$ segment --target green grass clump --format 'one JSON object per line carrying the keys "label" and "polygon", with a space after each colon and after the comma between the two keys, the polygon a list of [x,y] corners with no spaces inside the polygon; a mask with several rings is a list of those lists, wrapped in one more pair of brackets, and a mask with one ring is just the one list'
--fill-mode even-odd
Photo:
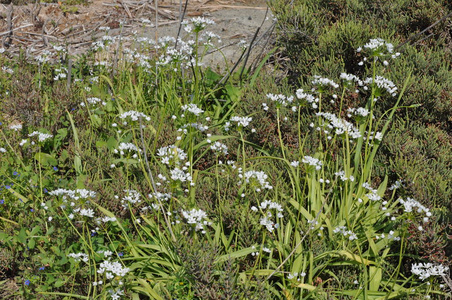
{"label": "green grass clump", "polygon": [[[450,164],[447,159],[452,148],[451,96],[452,90],[452,72],[450,64],[452,52],[451,20],[450,15],[452,8],[450,1],[365,1],[324,1],[298,0],[289,5],[283,1],[272,1],[271,5],[278,20],[278,44],[290,63],[285,66],[289,74],[289,82],[295,86],[307,83],[314,74],[322,74],[336,80],[343,71],[365,77],[372,76],[372,70],[364,65],[358,65],[363,57],[355,50],[376,36],[392,42],[395,47],[394,51],[402,54],[400,58],[384,67],[389,77],[398,87],[404,84],[408,71],[411,75],[406,91],[408,96],[403,99],[403,106],[411,106],[396,111],[391,138],[385,139],[382,151],[377,154],[377,160],[382,165],[390,165],[389,169],[384,167],[377,171],[381,179],[387,174],[392,178],[402,178],[422,203],[428,206],[433,202],[448,211],[446,224],[452,219],[452,197]],[[376,108],[380,114],[394,106],[393,99],[383,99]],[[344,107],[355,107],[357,98],[352,96],[345,100]],[[402,139],[409,143],[408,147],[403,146]],[[430,151],[434,145],[436,150]]]}
{"label": "green grass clump", "polygon": [[[403,84],[395,87],[388,78],[398,69],[399,59],[388,42],[377,38],[359,50],[354,59],[361,61],[371,75],[345,73],[333,80],[325,77],[326,69],[303,79],[295,89],[286,82],[280,84],[268,74],[243,72],[243,77],[233,74],[228,82],[222,82],[222,76],[202,66],[203,57],[218,37],[204,30],[212,21],[195,17],[184,24],[187,37],[179,40],[166,36],[156,41],[138,34],[127,47],[107,32],[101,42],[93,43],[91,52],[77,58],[69,57],[64,49],[56,46],[54,52],[45,52],[30,62],[23,57],[10,59],[2,54],[1,93],[0,242],[0,290],[4,297],[22,299],[329,299],[439,298],[450,296],[449,260],[444,251],[448,227],[439,227],[442,206],[424,205],[412,197],[421,195],[406,182],[377,173],[386,169],[378,153],[390,135],[396,113],[401,109],[409,114],[413,105],[404,105],[407,89],[412,81],[411,71],[406,69]],[[438,138],[423,155],[442,155],[443,137],[433,126],[429,132]],[[424,133],[411,127],[412,135],[403,137],[412,144]],[[445,238],[428,239],[432,232],[440,232]]]}

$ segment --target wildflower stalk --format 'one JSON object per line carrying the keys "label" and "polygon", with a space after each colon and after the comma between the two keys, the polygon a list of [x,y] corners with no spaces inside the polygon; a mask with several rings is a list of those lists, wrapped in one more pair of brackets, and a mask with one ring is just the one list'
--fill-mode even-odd
{"label": "wildflower stalk", "polygon": [[[289,259],[289,258],[293,256],[297,250],[302,244],[312,229],[312,226],[309,226],[308,230],[306,232],[298,243],[287,256],[281,264],[268,276],[266,277],[264,281],[268,281],[272,276],[280,270]],[[314,219],[313,218],[314,223],[317,221],[321,213],[322,212],[328,198],[328,195],[327,195],[321,206]]]}
{"label": "wildflower stalk", "polygon": [[284,159],[285,161],[286,157],[282,137],[280,125],[280,110],[278,106],[276,110],[277,114],[277,118],[278,134],[280,143],[281,151]]}
{"label": "wildflower stalk", "polygon": [[[152,188],[155,193],[157,192],[157,188],[151,171],[147,157],[146,146],[144,140],[143,130],[142,125],[142,119],[140,115],[139,119],[140,129],[140,133],[143,151],[143,154],[145,162],[148,175],[149,176],[146,177],[150,179]],[[164,219],[172,238],[173,242],[176,242],[176,238],[172,230],[172,226],[167,217],[167,215],[163,205],[161,201],[157,196],[156,198],[159,203],[159,205],[162,210]]]}

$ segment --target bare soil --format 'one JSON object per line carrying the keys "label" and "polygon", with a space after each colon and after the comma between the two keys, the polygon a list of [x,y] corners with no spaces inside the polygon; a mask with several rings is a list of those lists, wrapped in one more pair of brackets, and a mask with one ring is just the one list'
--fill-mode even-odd
{"label": "bare soil", "polygon": [[[66,2],[29,4],[20,6],[0,4],[0,48],[4,48],[8,53],[17,54],[22,48],[28,55],[36,55],[45,50],[52,50],[52,45],[62,45],[68,47],[70,54],[79,54],[87,50],[93,42],[101,37],[105,33],[99,29],[106,26],[111,28],[109,34],[127,36],[137,32],[150,37],[177,36],[181,14],[185,19],[193,17],[201,16],[213,19],[216,24],[210,26],[209,30],[221,36],[222,40],[221,52],[225,55],[229,64],[236,62],[241,53],[236,44],[243,40],[248,42],[253,41],[253,46],[252,56],[249,61],[259,56],[268,39],[273,23],[273,17],[264,0],[221,1],[217,0],[189,0],[185,14],[183,14],[185,1],[179,2],[171,0],[158,1],[106,0],[94,0],[85,5],[70,5]],[[206,57],[205,63],[216,65],[224,65],[224,57],[217,52]]]}

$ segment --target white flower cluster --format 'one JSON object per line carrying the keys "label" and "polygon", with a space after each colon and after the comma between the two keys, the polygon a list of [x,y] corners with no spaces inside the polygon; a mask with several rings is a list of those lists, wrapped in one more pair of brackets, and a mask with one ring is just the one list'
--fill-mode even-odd
{"label": "white flower cluster", "polygon": [[314,166],[316,170],[320,170],[322,165],[323,165],[322,161],[319,160],[319,159],[311,157],[312,156],[304,156],[302,160],[302,162],[311,165],[309,166]]}
{"label": "white flower cluster", "polygon": [[87,254],[83,253],[72,253],[68,254],[68,256],[74,258],[75,261],[77,262],[82,261],[86,263],[88,262],[89,258]]}
{"label": "white flower cluster", "polygon": [[123,277],[131,270],[127,267],[123,267],[119,262],[112,262],[109,260],[104,260],[100,265],[97,271],[98,274],[103,274],[105,273],[107,279],[112,279],[116,277],[116,276]]}
{"label": "white flower cluster", "polygon": [[[117,154],[119,153],[122,157],[125,153],[125,151],[134,152],[138,152],[140,153],[143,151],[140,149],[135,145],[131,143],[125,143],[121,142],[118,148],[119,149],[114,149],[113,152]],[[136,158],[139,156],[135,153],[131,156],[134,158]]]}
{"label": "white flower cluster", "polygon": [[213,144],[212,144],[210,148],[215,151],[223,154],[226,155],[228,154],[228,147],[224,144],[220,142],[217,141]]}
{"label": "white flower cluster", "polygon": [[[250,184],[255,185],[255,191],[260,193],[261,189],[271,189],[273,188],[269,183],[267,180],[268,176],[262,171],[246,171],[244,175],[246,184]],[[244,176],[241,174],[239,174],[239,178],[241,178]]]}
{"label": "white flower cluster", "polygon": [[93,51],[106,50],[108,50],[110,45],[114,43],[115,42],[117,38],[112,36],[104,35],[100,41],[96,41],[91,44],[91,47]]}
{"label": "white flower cluster", "polygon": [[170,193],[166,193],[156,192],[148,195],[149,198],[155,198],[161,201],[168,201],[172,198],[172,194]]}
{"label": "white flower cluster", "polygon": [[349,229],[348,231],[346,226],[337,226],[333,231],[333,233],[340,233],[345,237],[349,239],[351,241],[357,239],[357,235],[350,230]]}
{"label": "white flower cluster", "polygon": [[328,128],[333,129],[335,129],[335,133],[338,135],[343,135],[341,134],[347,133],[351,138],[356,139],[360,137],[361,137],[361,132],[360,134],[359,129],[349,122],[340,118],[339,118],[333,114],[329,113],[316,113],[317,116],[320,116],[324,118],[329,121]]}
{"label": "white flower cluster", "polygon": [[302,272],[299,274],[297,273],[299,272],[295,272],[293,273],[289,273],[287,277],[290,280],[294,279],[298,281],[302,280],[300,279],[302,278],[298,278],[298,274],[299,276],[300,275],[300,277],[305,277],[306,275],[306,273],[304,272]]}
{"label": "white flower cluster", "polygon": [[66,68],[62,68],[60,69],[55,69],[56,75],[54,78],[54,81],[57,81],[61,79],[65,79],[67,76],[67,70]]}
{"label": "white flower cluster", "polygon": [[403,185],[403,180],[396,180],[394,184],[391,185],[391,187],[389,187],[389,190],[393,190],[401,188]]}
{"label": "white flower cluster", "polygon": [[[283,210],[281,205],[275,202],[273,202],[269,200],[264,200],[266,201],[261,202],[259,206],[259,207],[261,210],[274,209],[278,212],[277,215],[278,218],[282,218],[283,216],[282,214]],[[251,210],[256,211],[259,209],[253,206],[252,208],[251,206]]]}
{"label": "white flower cluster", "polygon": [[10,129],[15,131],[19,131],[23,128],[22,124],[14,124],[9,126]]}
{"label": "white flower cluster", "polygon": [[35,60],[40,64],[42,64],[48,62],[50,60],[50,56],[53,54],[50,51],[46,50],[45,50],[39,55],[35,56]]}
{"label": "white flower cluster", "polygon": [[340,74],[340,79],[345,81],[349,83],[353,83],[354,82],[358,84],[358,86],[363,86],[364,83],[363,82],[360,78],[353,74],[343,73]]}
{"label": "white flower cluster", "polygon": [[1,153],[6,153],[7,151],[5,148],[1,147],[0,150]]}
{"label": "white flower cluster", "polygon": [[428,222],[428,217],[430,217],[432,215],[428,208],[427,208],[417,201],[411,198],[407,197],[406,201],[401,198],[398,199],[400,203],[404,206],[404,212],[406,212],[408,213],[413,211],[413,209],[417,209],[415,210],[419,213],[425,213],[426,217],[424,218],[424,222]]}
{"label": "white flower cluster", "polygon": [[89,208],[75,208],[73,211],[73,212],[78,213],[82,216],[86,216],[87,217],[92,218],[94,217],[94,213],[93,209]]}
{"label": "white flower cluster", "polygon": [[215,46],[211,43],[213,39],[215,39],[220,43],[222,42],[220,36],[210,31],[206,31],[200,36],[199,41],[205,41],[204,44],[206,46],[212,47]]}
{"label": "white flower cluster", "polygon": [[397,94],[397,88],[393,82],[381,76],[377,75],[374,80],[370,77],[365,79],[364,82],[366,84],[370,84],[375,83],[378,88],[386,90],[391,96],[395,97]]}
{"label": "white flower cluster", "polygon": [[119,300],[124,294],[124,292],[122,290],[118,289],[117,290],[109,289],[108,291],[110,295],[112,300]]}
{"label": "white flower cluster", "polygon": [[400,241],[401,238],[394,235],[395,233],[395,232],[391,230],[387,236],[384,233],[380,235],[376,235],[376,239],[382,239],[387,238],[389,240]]}
{"label": "white flower cluster", "polygon": [[412,273],[420,277],[419,278],[419,279],[424,280],[432,276],[445,276],[449,269],[449,267],[441,265],[442,264],[423,263],[418,263],[420,264],[413,264],[411,269]]}
{"label": "white flower cluster", "polygon": [[377,201],[381,200],[381,196],[379,195],[378,194],[377,190],[372,188],[369,183],[364,183],[361,185],[369,191],[370,192],[365,195],[368,199],[373,201]]}
{"label": "white flower cluster", "polygon": [[[391,43],[387,43],[384,39],[378,38],[374,39],[372,39],[367,43],[363,46],[366,49],[368,49],[372,51],[378,50],[382,50],[381,51],[386,48],[386,51],[389,53],[393,53],[394,47]],[[356,50],[359,52],[363,49],[360,47]]]}
{"label": "white flower cluster", "polygon": [[293,103],[294,99],[294,97],[292,96],[286,96],[282,94],[273,94],[269,93],[265,96],[267,96],[267,98],[274,102],[275,102],[277,107],[283,106],[285,107]]}
{"label": "white flower cluster", "polygon": [[379,141],[382,141],[383,137],[383,133],[381,132],[377,132],[379,131],[375,132],[371,131],[369,136],[368,139],[371,140],[375,139]]}
{"label": "white flower cluster", "polygon": [[207,221],[203,220],[203,219],[207,218],[207,214],[202,210],[200,209],[198,210],[194,209],[190,210],[192,211],[188,211],[182,210],[182,214],[188,224],[194,224],[195,226],[195,231],[202,230],[200,231],[204,234],[207,232],[204,230],[204,226],[211,225],[211,223]]}
{"label": "white flower cluster", "polygon": [[[103,101],[100,99],[96,97],[89,97],[91,98],[87,98],[86,100],[90,105],[94,106],[100,103],[104,106],[107,104],[105,101]],[[85,105],[84,101],[79,104],[84,107]]]}
{"label": "white flower cluster", "polygon": [[269,232],[273,232],[274,230],[275,229],[279,227],[279,224],[274,222],[269,218],[271,218],[271,214],[272,213],[268,212],[268,215],[260,219],[260,225],[265,226],[266,228]]}
{"label": "white flower cluster", "polygon": [[[131,121],[138,121],[140,117],[141,118],[143,118],[147,121],[150,121],[150,117],[146,115],[143,113],[135,111],[128,111],[123,113],[118,117],[123,120],[130,117]],[[125,120],[125,124],[123,123],[125,125],[127,125],[127,123]]]}
{"label": "white flower cluster", "polygon": [[69,190],[60,188],[60,189],[55,190],[48,193],[51,195],[58,196],[63,196],[63,200],[65,200],[69,198],[73,200],[78,200],[82,199],[95,198],[96,196],[96,192],[83,189]]}
{"label": "white flower cluster", "polygon": [[[207,25],[212,25],[216,23],[213,20],[202,17],[195,17],[197,18],[192,18],[188,21],[184,21],[183,20],[182,25],[184,25],[184,30],[189,33],[190,33],[194,30],[196,32],[199,32],[207,27]],[[192,26],[194,26],[194,29],[191,27]]]}
{"label": "white flower cluster", "polygon": [[312,108],[316,109],[318,106],[319,99],[310,94],[306,93],[305,94],[303,89],[299,89],[296,91],[296,95],[299,100],[304,100],[310,104],[311,104]]}
{"label": "white flower cluster", "polygon": [[53,137],[53,135],[51,134],[42,133],[38,131],[34,131],[28,135],[30,137],[37,136],[39,142],[43,142]]}
{"label": "white flower cluster", "polygon": [[349,180],[353,182],[355,179],[353,175],[351,175],[348,177],[346,177],[345,172],[346,171],[339,171],[335,173],[335,176],[339,176],[342,181],[346,181]]}
{"label": "white flower cluster", "polygon": [[182,109],[185,113],[186,111],[190,112],[196,116],[199,116],[204,113],[204,110],[200,109],[196,104],[191,104],[193,103],[187,105],[183,105],[182,108]]}
{"label": "white flower cluster", "polygon": [[353,116],[352,115],[363,117],[365,117],[369,115],[369,110],[363,107],[359,107],[357,108],[348,108],[347,110],[348,114],[347,115],[349,118]]}
{"label": "white flower cluster", "polygon": [[187,173],[183,170],[179,169],[181,168],[176,167],[176,168],[170,171],[170,175],[171,179],[175,181],[186,182],[192,182],[192,176],[187,171]]}
{"label": "white flower cluster", "polygon": [[[262,252],[271,253],[272,250],[270,248],[266,247],[261,247]],[[252,252],[251,255],[254,256],[258,256],[260,252],[258,251],[254,251],[256,252]],[[251,248],[254,250],[258,250],[255,248],[257,247],[253,245]]]}
{"label": "white flower cluster", "polygon": [[276,217],[278,218],[282,218],[283,216],[282,211],[283,213],[283,209],[281,205],[275,202],[273,202],[269,200],[264,200],[266,201],[261,202],[259,206],[259,208],[254,207],[251,207],[251,210],[254,211],[262,210],[265,215],[265,216],[260,219],[260,225],[265,226],[269,232],[273,232],[274,229],[279,227],[279,225],[276,220],[276,222],[272,221],[273,213],[269,210],[273,209],[276,210]]}
{"label": "white flower cluster", "polygon": [[314,85],[316,85],[325,87],[329,85],[330,86],[334,88],[338,88],[340,86],[332,80],[331,79],[320,77],[322,76],[315,75],[314,78],[311,83]]}
{"label": "white flower cluster", "polygon": [[129,189],[130,190],[124,190],[124,191],[126,194],[127,195],[123,197],[121,201],[122,207],[126,209],[129,207],[129,203],[132,204],[136,204],[141,202],[141,196],[139,192],[138,191]]}
{"label": "white flower cluster", "polygon": [[237,125],[240,127],[247,127],[252,120],[252,118],[250,117],[244,117],[235,116],[231,117],[230,121],[235,122],[237,122]]}
{"label": "white flower cluster", "polygon": [[202,132],[206,131],[208,128],[208,126],[204,125],[201,123],[192,123],[190,124],[186,124],[182,126],[182,127],[178,129],[178,132],[183,132],[185,135],[189,133],[188,132],[187,128],[189,127],[194,128]]}
{"label": "white flower cluster", "polygon": [[165,53],[160,56],[158,62],[157,60],[157,65],[166,65],[172,63],[181,62],[185,61],[189,59],[189,56],[185,54],[182,50],[180,50],[173,48],[168,48]]}
{"label": "white flower cluster", "polygon": [[178,165],[187,158],[187,154],[181,149],[177,147],[174,145],[170,145],[168,146],[162,147],[157,150],[157,156],[161,157],[161,162],[165,164],[169,165],[173,163],[177,165]]}

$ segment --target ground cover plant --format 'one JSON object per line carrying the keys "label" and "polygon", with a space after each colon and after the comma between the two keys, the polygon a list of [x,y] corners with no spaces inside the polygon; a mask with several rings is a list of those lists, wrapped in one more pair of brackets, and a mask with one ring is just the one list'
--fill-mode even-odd
{"label": "ground cover plant", "polygon": [[[92,52],[75,58],[67,55],[65,48],[56,45],[53,53],[44,53],[30,62],[28,57],[9,57],[7,49],[1,49],[1,151],[0,223],[1,293],[4,298],[32,299],[397,299],[443,298],[450,296],[449,260],[443,252],[447,228],[433,240],[425,239],[422,250],[410,248],[409,240],[416,235],[427,237],[440,214],[412,197],[402,181],[377,174],[376,156],[384,140],[389,136],[396,111],[416,107],[404,101],[411,74],[407,69],[404,84],[397,86],[391,81],[392,68],[401,57],[389,40],[372,37],[354,50],[358,65],[367,71],[358,76],[344,71],[331,79],[320,73],[308,77],[295,89],[287,84],[279,83],[264,71],[252,73],[239,70],[227,78],[202,65],[202,57],[219,42],[220,37],[208,31],[209,19],[193,18],[183,22],[184,38],[165,37],[155,40],[138,33],[131,40],[132,47],[124,47],[124,38],[110,36],[106,27],[103,40],[93,44]],[[393,105],[381,110],[382,103]]]}

